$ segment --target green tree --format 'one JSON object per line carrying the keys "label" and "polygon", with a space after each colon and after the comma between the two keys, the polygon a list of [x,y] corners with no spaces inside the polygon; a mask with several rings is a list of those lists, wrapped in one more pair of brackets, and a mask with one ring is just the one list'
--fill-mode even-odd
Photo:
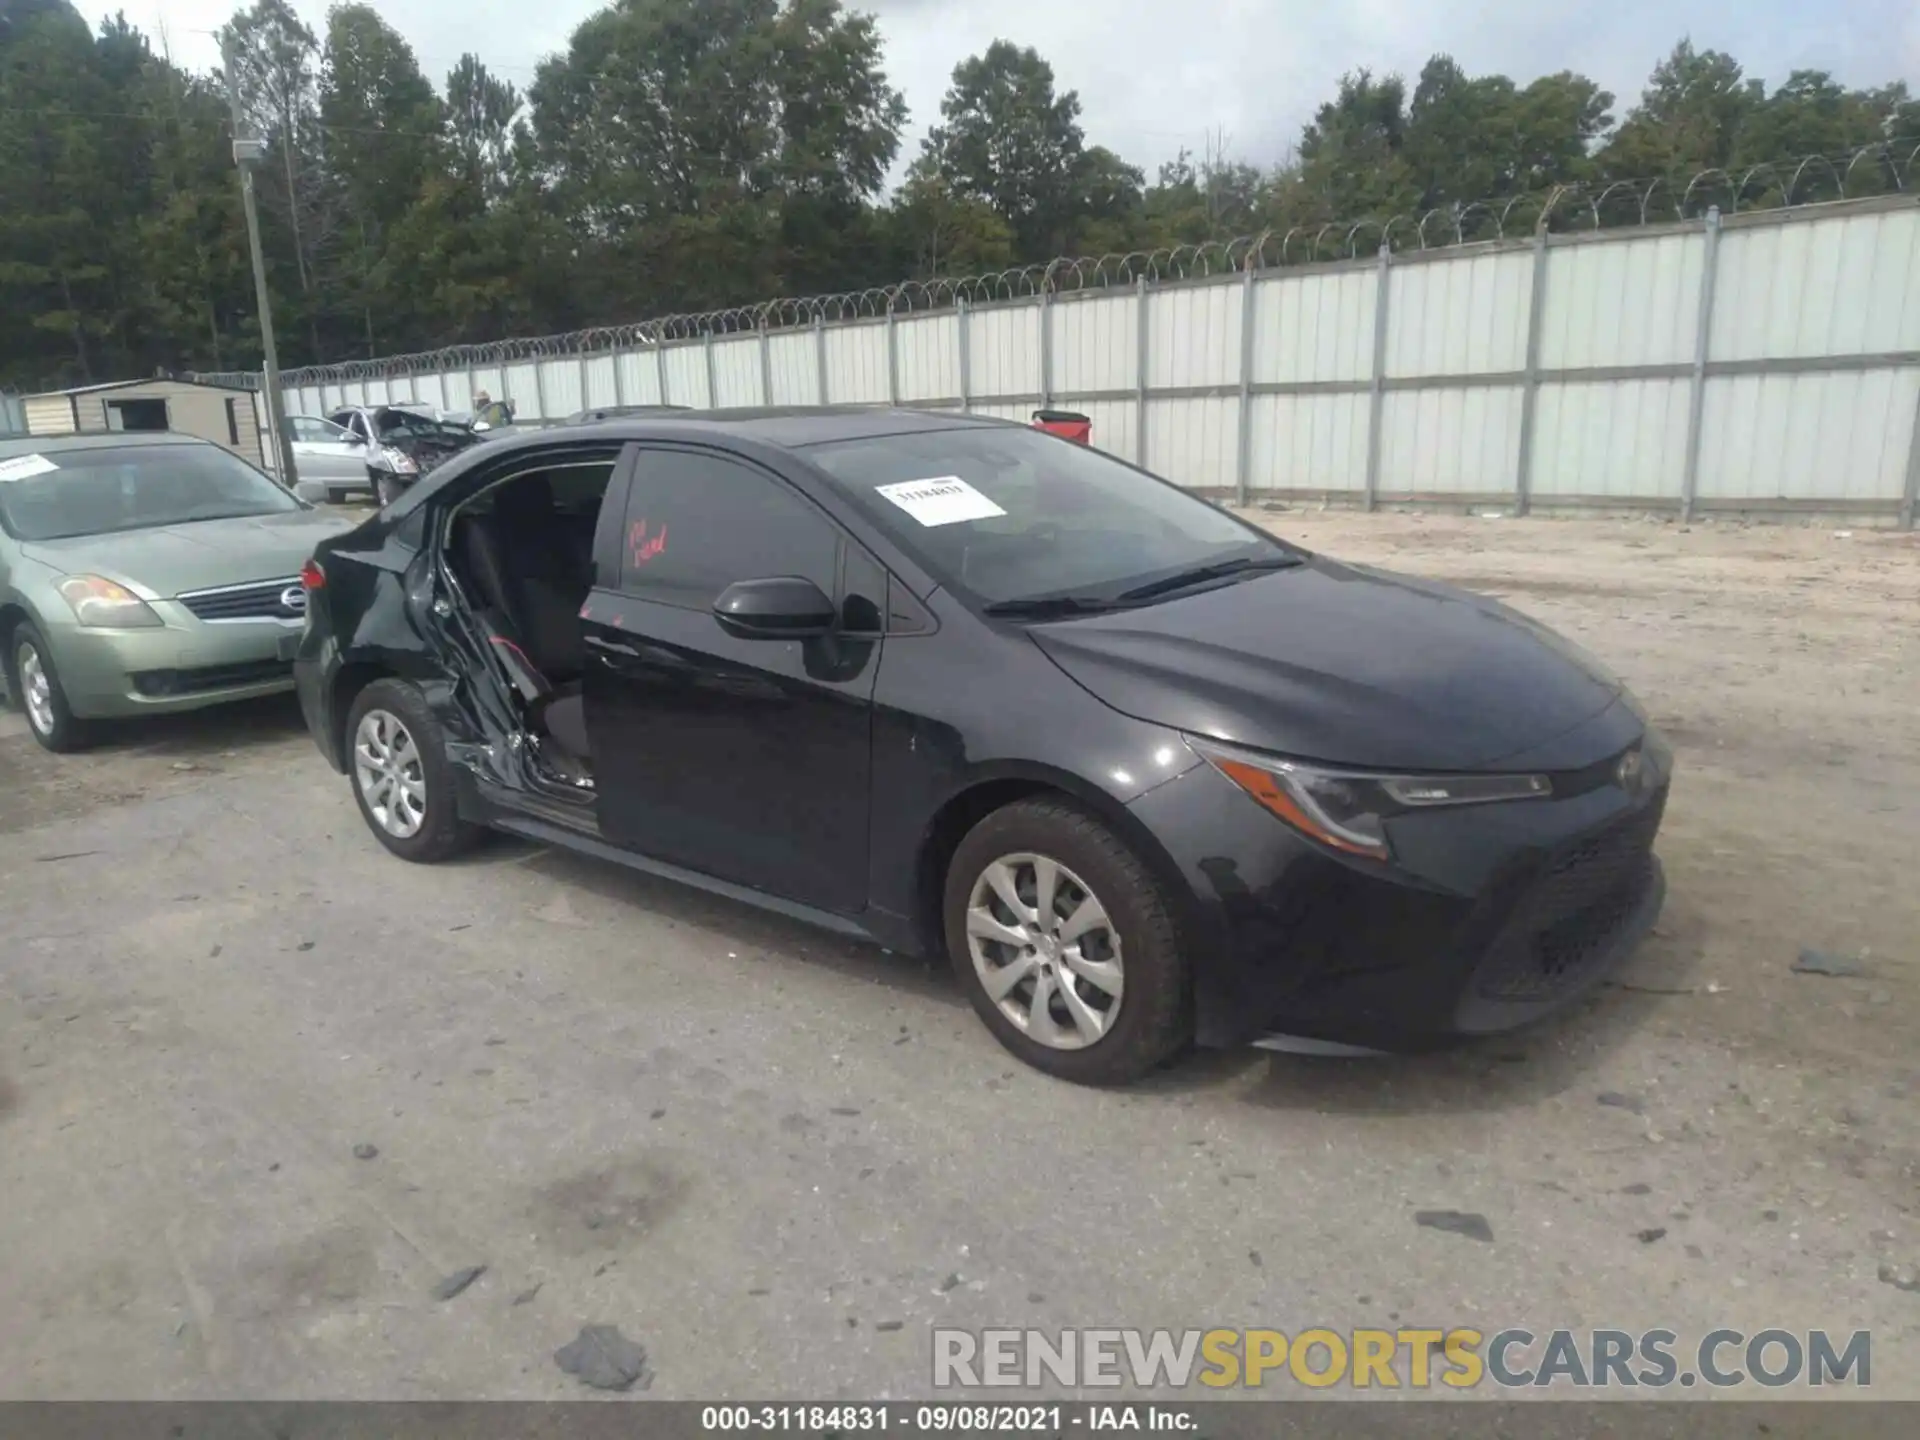
{"label": "green tree", "polygon": [[[1843,186],[1851,196],[1895,187],[1888,157],[1868,157],[1846,174],[1853,152],[1920,131],[1920,107],[1909,99],[1903,82],[1878,90],[1849,90],[1824,71],[1798,70],[1751,108],[1744,118],[1733,148],[1732,163],[1748,186],[1741,204],[1784,201],[1789,186],[1796,202],[1836,198]],[[1897,155],[1901,161],[1920,141],[1917,134]],[[1825,163],[1809,159],[1805,166],[1786,162],[1820,156]],[[1755,165],[1766,165],[1766,172],[1747,175]]]}
{"label": "green tree", "polygon": [[447,77],[446,109],[449,141],[467,182],[489,202],[502,196],[512,181],[516,124],[523,100],[513,85],[490,74],[475,54],[464,54]]}
{"label": "green tree", "polygon": [[1142,246],[1161,247],[1225,240],[1256,233],[1265,226],[1262,210],[1268,181],[1256,166],[1227,158],[1223,141],[1217,146],[1210,140],[1207,154],[1198,161],[1185,149],[1159,168],[1156,184],[1143,195]]}
{"label": "green tree", "polygon": [[955,68],[941,108],[943,123],[930,132],[922,149],[955,194],[990,205],[1013,232],[1021,258],[1032,259],[1064,252],[1073,234],[1087,162],[1077,93],[1056,94],[1053,68],[1033,50],[997,39],[980,55],[964,60]]}
{"label": "green tree", "polygon": [[581,322],[570,302],[576,263],[565,227],[543,209],[537,192],[519,188],[491,200],[458,174],[430,176],[418,201],[390,232],[386,251],[390,286],[410,297],[416,328],[411,343],[421,347],[477,342],[514,334],[547,333]]}
{"label": "green tree", "polygon": [[809,255],[831,260],[837,235],[880,187],[896,150],[905,108],[880,71],[878,34],[866,17],[848,15],[831,0],[618,0],[577,27],[566,53],[543,62],[530,93],[530,148],[538,178],[576,235],[582,256],[597,256],[580,303],[593,315],[629,315],[660,307],[691,308],[773,294],[799,266],[788,237],[803,237]]}
{"label": "green tree", "polygon": [[218,33],[224,55],[230,55],[233,71],[230,82],[239,94],[242,114],[255,136],[266,141],[279,158],[277,178],[264,166],[259,186],[266,209],[283,223],[301,294],[309,295],[313,288],[313,259],[329,236],[332,219],[320,175],[318,40],[283,0],[257,0],[251,10],[238,11]]}
{"label": "green tree", "polygon": [[426,177],[441,166],[444,146],[442,104],[418,66],[410,45],[367,5],[338,5],[329,12],[319,91],[319,115],[326,134],[326,161],[356,217],[382,227],[393,222],[413,204]]}
{"label": "green tree", "polygon": [[993,207],[979,198],[957,194],[932,157],[923,155],[914,163],[893,204],[890,216],[900,250],[911,273],[918,278],[974,275],[1008,268],[1014,261],[1014,231]]}
{"label": "green tree", "polygon": [[386,349],[408,349],[414,337],[417,296],[393,283],[387,248],[388,233],[418,203],[424,184],[444,167],[443,106],[417,64],[411,47],[367,5],[337,5],[328,15],[319,91],[319,113],[326,144],[325,161],[331,188],[339,198],[348,242],[338,260],[333,300],[364,323],[365,354],[374,356]]}
{"label": "green tree", "polygon": [[1732,163],[1743,126],[1765,97],[1762,82],[1747,79],[1734,57],[1714,50],[1698,51],[1684,38],[1655,69],[1639,103],[1628,113],[1600,159],[1610,174],[1632,177],[1679,176]]}
{"label": "green tree", "polygon": [[[1611,123],[1612,96],[1585,77],[1567,71],[1539,78],[1522,88],[1505,76],[1468,77],[1449,56],[1435,55],[1423,69],[1408,108],[1400,153],[1417,193],[1413,206],[1423,213],[1437,209],[1461,210],[1477,202],[1491,202],[1587,180],[1597,172],[1590,151]],[[1492,216],[1481,223],[1491,234]]]}
{"label": "green tree", "polygon": [[1335,99],[1322,105],[1304,130],[1298,147],[1300,167],[1290,200],[1306,212],[1303,218],[1357,220],[1366,217],[1382,218],[1415,210],[1421,199],[1421,187],[1404,152],[1408,128],[1405,84],[1397,74],[1376,79],[1368,70],[1343,75]]}
{"label": "green tree", "polygon": [[1556,184],[1589,180],[1599,173],[1593,158],[1594,149],[1613,124],[1612,108],[1615,97],[1587,77],[1564,71],[1535,80],[1518,93],[1514,106],[1514,122],[1503,194],[1545,190]]}
{"label": "green tree", "polygon": [[149,56],[142,81],[146,161],[154,192],[136,228],[138,262],[128,272],[140,287],[139,318],[141,330],[171,369],[252,367],[259,359],[258,328],[243,219],[229,149],[229,110],[226,98],[209,79],[183,73],[165,61]]}
{"label": "green tree", "polygon": [[123,173],[114,150],[118,137],[108,116],[124,103],[108,89],[93,36],[72,6],[59,5],[12,16],[0,39],[0,332],[5,335],[5,371],[10,381],[31,384],[43,379],[96,379],[110,367],[105,348],[120,323],[119,295],[113,282],[118,224],[126,199],[114,186]]}
{"label": "green tree", "polygon": [[1123,161],[1115,152],[1098,145],[1084,149],[1073,173],[1073,213],[1063,252],[1094,253],[1122,252],[1133,248],[1143,233],[1144,210],[1142,170]]}

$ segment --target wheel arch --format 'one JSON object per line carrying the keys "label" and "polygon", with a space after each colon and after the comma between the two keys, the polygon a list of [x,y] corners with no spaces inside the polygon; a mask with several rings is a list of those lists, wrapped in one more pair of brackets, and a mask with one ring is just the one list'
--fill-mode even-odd
{"label": "wheel arch", "polygon": [[990,814],[1022,800],[1053,798],[1070,802],[1109,826],[1139,857],[1162,886],[1184,932],[1192,933],[1193,905],[1177,864],[1148,828],[1118,799],[1070,772],[1037,763],[1021,762],[977,771],[939,805],[924,830],[917,857],[912,917],[915,934],[929,955],[944,954],[945,942],[941,912],[948,869],[955,851],[967,833]]}
{"label": "wheel arch", "polygon": [[0,605],[0,675],[4,675],[9,697],[16,699],[17,678],[14,672],[15,663],[13,638],[21,623],[31,624],[44,635],[47,629],[36,612],[17,598]]}
{"label": "wheel arch", "polygon": [[350,769],[351,744],[347,729],[350,712],[359,694],[375,681],[386,678],[402,678],[392,666],[376,660],[362,658],[343,663],[333,678],[328,714],[334,733],[332,737],[342,761],[343,769]]}
{"label": "wheel arch", "polygon": [[485,731],[476,731],[473,722],[461,712],[458,681],[441,670],[432,658],[410,651],[394,651],[374,646],[350,648],[332,677],[328,697],[328,725],[340,756],[342,773],[350,769],[351,746],[348,723],[354,703],[369,684],[388,679],[402,681],[418,689],[431,712],[452,739],[471,739]]}

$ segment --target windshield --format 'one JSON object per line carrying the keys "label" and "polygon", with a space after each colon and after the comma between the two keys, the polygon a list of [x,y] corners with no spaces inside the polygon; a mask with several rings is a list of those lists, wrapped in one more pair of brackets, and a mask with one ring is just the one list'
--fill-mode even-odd
{"label": "windshield", "polygon": [[805,453],[837,482],[849,499],[946,585],[986,605],[1064,596],[1111,602],[1141,584],[1224,561],[1282,561],[1297,553],[1204,501],[1095,450],[1023,427],[947,429],[812,446]]}
{"label": "windshield", "polygon": [[0,480],[0,520],[9,534],[26,542],[105,534],[218,519],[282,513],[306,508],[269,477],[226,450],[210,445],[148,445],[57,451],[38,458],[52,468],[11,480]]}

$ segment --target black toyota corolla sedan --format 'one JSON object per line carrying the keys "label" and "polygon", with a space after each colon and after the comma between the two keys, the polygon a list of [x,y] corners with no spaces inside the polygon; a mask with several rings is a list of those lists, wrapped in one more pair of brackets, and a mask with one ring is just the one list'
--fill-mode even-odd
{"label": "black toyota corolla sedan", "polygon": [[887,410],[791,410],[646,417],[504,440],[456,455],[360,529],[322,542],[303,578],[311,594],[296,676],[307,724],[382,844],[405,860],[439,861],[491,826],[665,875],[905,951],[947,954],[978,1013],[1006,1047],[1043,1071],[1090,1083],[1136,1078],[1192,1041],[1338,1053],[1408,1049],[1525,1024],[1590,988],[1640,941],[1665,893],[1653,847],[1668,790],[1671,755],[1621,684],[1581,650],[1502,603],[1303,551],[1100,451],[987,418]]}

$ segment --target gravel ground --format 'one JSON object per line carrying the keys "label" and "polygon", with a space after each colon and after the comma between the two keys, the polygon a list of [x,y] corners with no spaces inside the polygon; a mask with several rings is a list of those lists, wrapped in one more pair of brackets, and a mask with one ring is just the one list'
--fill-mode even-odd
{"label": "gravel ground", "polygon": [[[1662,842],[1672,893],[1660,930],[1616,985],[1548,1027],[1438,1057],[1344,1063],[1250,1053],[1201,1055],[1124,1094],[1071,1089],[1020,1068],[994,1045],[944,974],[605,865],[502,840],[461,864],[414,870],[381,852],[284,702],[124,729],[89,756],[44,756],[11,712],[0,723],[0,1399],[162,1397],[543,1398],[581,1393],[551,1356],[586,1324],[611,1323],[647,1349],[654,1397],[924,1396],[932,1325],[1597,1326],[1873,1329],[1876,1393],[1920,1398],[1920,1129],[1920,893],[1912,878],[1920,833],[1920,543],[1861,530],[1284,513],[1259,518],[1313,547],[1494,591],[1584,641],[1624,673],[1675,741],[1681,767]],[[1482,1215],[1491,1241],[1416,1226],[1416,1210]],[[1852,958],[1860,976],[1796,974],[1801,946]]]}

